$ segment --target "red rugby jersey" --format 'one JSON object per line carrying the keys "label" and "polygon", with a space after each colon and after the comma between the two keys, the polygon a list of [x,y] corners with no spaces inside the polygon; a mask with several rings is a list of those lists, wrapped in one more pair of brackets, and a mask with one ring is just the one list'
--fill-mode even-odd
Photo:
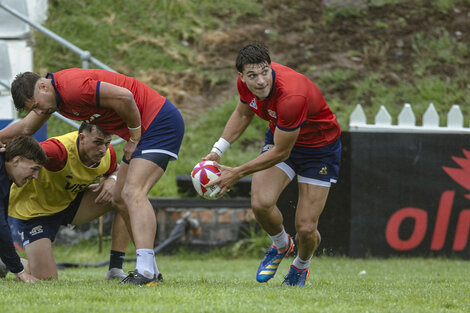
{"label": "red rugby jersey", "polygon": [[256,98],[239,76],[237,83],[238,91],[242,102],[248,104],[253,111],[260,117],[269,122],[271,130],[274,133],[276,126],[285,131],[293,131],[300,127],[300,132],[295,145],[301,146],[314,147],[325,146],[332,143],[339,138],[341,131],[335,115],[331,111],[321,93],[314,83],[303,75],[285,66],[272,62],[271,66],[273,70],[273,87],[268,98],[261,100]]}
{"label": "red rugby jersey", "polygon": [[99,126],[104,130],[110,133],[115,134],[126,140],[130,139],[130,135],[127,126],[119,115],[112,109],[100,107],[99,98],[99,87],[101,82],[105,82],[125,88],[132,92],[139,111],[141,116],[143,134],[160,110],[166,99],[150,87],[143,83],[131,77],[109,71],[97,69],[88,69],[72,68],[53,73],[48,73],[47,78],[51,78],[56,92],[59,113],[66,117],[74,120],[85,121]]}

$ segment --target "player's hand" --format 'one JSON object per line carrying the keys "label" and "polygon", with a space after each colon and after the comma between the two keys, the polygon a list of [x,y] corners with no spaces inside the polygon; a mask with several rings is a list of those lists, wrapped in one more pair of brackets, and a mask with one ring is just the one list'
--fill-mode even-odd
{"label": "player's hand", "polygon": [[29,274],[24,271],[23,272],[15,274],[17,280],[23,282],[29,283],[39,281],[37,278]]}
{"label": "player's hand", "polygon": [[136,149],[138,142],[134,142],[129,140],[126,144],[123,149],[125,159],[128,161],[130,161],[133,153]]}
{"label": "player's hand", "polygon": [[102,179],[97,187],[92,190],[94,192],[100,192],[98,196],[96,197],[95,202],[97,204],[104,204],[111,203],[113,198],[113,192],[116,181],[111,178],[107,178],[109,179]]}
{"label": "player's hand", "polygon": [[222,196],[229,191],[231,187],[239,181],[241,177],[236,169],[231,167],[225,166],[215,162],[214,164],[221,172],[220,177],[216,180],[207,184],[207,187],[214,185],[218,185],[219,188],[216,188],[210,195],[210,197],[215,197],[218,193],[218,195]]}
{"label": "player's hand", "polygon": [[1,141],[0,142],[0,152],[5,152],[6,148],[5,149],[6,145],[6,144]]}
{"label": "player's hand", "polygon": [[220,162],[220,157],[217,153],[213,152],[209,153],[206,157],[202,158],[203,161],[211,161]]}

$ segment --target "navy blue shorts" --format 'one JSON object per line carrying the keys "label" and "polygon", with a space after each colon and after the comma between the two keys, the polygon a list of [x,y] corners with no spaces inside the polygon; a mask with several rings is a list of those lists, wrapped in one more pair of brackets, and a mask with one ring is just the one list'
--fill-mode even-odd
{"label": "navy blue shorts", "polygon": [[[291,180],[297,175],[298,182],[303,183],[321,186],[330,187],[332,183],[336,183],[339,175],[340,162],[341,158],[341,142],[339,137],[335,142],[323,147],[312,147],[294,146],[287,160],[276,165],[279,168],[285,172]],[[261,153],[265,152],[271,149],[274,145],[273,134],[269,129],[265,136],[265,144]]]}
{"label": "navy blue shorts", "polygon": [[84,192],[80,192],[74,200],[69,205],[66,209],[52,215],[38,217],[27,220],[23,220],[11,217],[9,219],[10,228],[12,233],[13,241],[23,247],[28,244],[42,238],[48,238],[52,241],[54,241],[61,225],[67,225],[71,224],[77,212],[81,202]]}
{"label": "navy blue shorts", "polygon": [[[177,160],[184,134],[184,121],[178,109],[167,99],[163,106],[155,118],[146,130],[141,139],[136,149],[132,155],[132,158],[143,158],[154,162],[165,170],[167,164],[169,160]],[[124,161],[127,165],[129,162],[123,158],[123,163]]]}

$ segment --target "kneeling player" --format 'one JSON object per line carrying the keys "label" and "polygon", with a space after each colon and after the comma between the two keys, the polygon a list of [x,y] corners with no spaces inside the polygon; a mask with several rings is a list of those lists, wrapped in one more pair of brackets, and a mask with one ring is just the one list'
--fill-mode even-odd
{"label": "kneeling player", "polygon": [[[29,264],[30,273],[40,279],[58,279],[58,274],[52,251],[52,243],[61,225],[78,225],[90,222],[108,211],[113,210],[112,201],[117,169],[116,155],[113,148],[110,144],[112,135],[105,132],[97,126],[83,122],[79,130],[61,136],[49,139],[41,144],[48,157],[45,167],[40,172],[37,180],[27,182],[22,188],[12,187],[10,197],[10,205],[9,210],[10,220],[20,232]],[[113,230],[112,256],[114,251],[121,260],[112,273],[108,272],[108,276],[125,277],[122,267],[122,259],[130,239],[123,220],[118,228],[115,223]],[[92,189],[88,186],[95,182],[99,182],[98,186]]]}

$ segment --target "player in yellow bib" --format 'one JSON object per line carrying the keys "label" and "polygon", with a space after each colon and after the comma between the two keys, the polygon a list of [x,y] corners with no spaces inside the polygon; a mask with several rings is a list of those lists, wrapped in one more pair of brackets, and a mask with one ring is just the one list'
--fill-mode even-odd
{"label": "player in yellow bib", "polygon": [[[80,225],[91,221],[113,209],[112,200],[117,170],[116,153],[110,144],[112,135],[104,131],[98,126],[83,122],[79,130],[57,137],[51,138],[41,144],[48,157],[46,164],[39,174],[37,180],[28,181],[21,189],[13,185],[11,189],[9,212],[10,220],[21,235],[21,240],[28,258],[30,274],[40,279],[58,279],[58,274],[52,250],[52,244],[61,225]],[[125,225],[122,221],[120,225],[114,225],[112,233],[113,241],[111,249],[123,258],[125,251],[130,240]],[[119,277],[125,276],[120,262]],[[99,183],[95,188],[89,188],[92,183]]]}

